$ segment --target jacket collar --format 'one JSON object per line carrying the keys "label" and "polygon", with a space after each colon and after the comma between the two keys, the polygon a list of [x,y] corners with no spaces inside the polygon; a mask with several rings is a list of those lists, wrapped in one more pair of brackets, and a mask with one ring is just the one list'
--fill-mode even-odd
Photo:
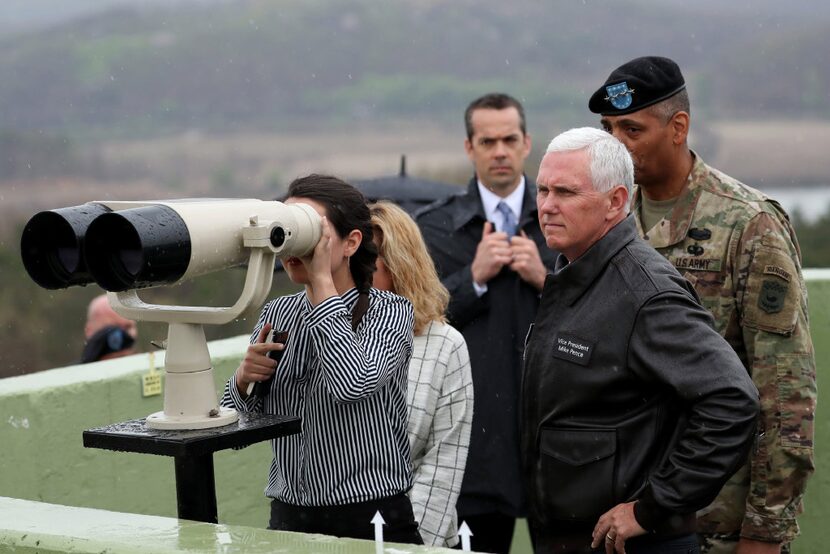
{"label": "jacket collar", "polygon": [[[452,223],[455,231],[474,220],[486,221],[486,215],[484,211],[477,185],[477,178],[474,174],[465,192],[457,196],[455,209],[452,215]],[[523,228],[529,223],[536,221],[535,184],[525,174],[525,191],[518,223],[519,229]]]}
{"label": "jacket collar", "polygon": [[452,222],[455,232],[468,223],[476,219],[484,221],[486,218],[477,186],[477,178],[474,176],[470,181],[465,192],[457,195],[455,203],[455,209],[452,214]]}
{"label": "jacket collar", "polygon": [[697,153],[692,152],[694,159],[693,166],[686,183],[668,217],[664,217],[654,228],[644,230],[640,219],[641,191],[639,187],[635,190],[632,201],[632,211],[635,215],[637,233],[650,245],[655,248],[664,248],[677,244],[685,239],[691,226],[696,207],[703,191],[703,185],[709,177],[709,169]]}
{"label": "jacket collar", "polygon": [[558,294],[567,305],[572,305],[592,285],[595,280],[606,267],[614,256],[629,243],[637,238],[634,217],[630,215],[612,228],[598,241],[591,246],[582,256],[569,264],[561,253],[556,261],[556,268],[554,274],[548,276],[545,291],[551,286],[554,294]]}

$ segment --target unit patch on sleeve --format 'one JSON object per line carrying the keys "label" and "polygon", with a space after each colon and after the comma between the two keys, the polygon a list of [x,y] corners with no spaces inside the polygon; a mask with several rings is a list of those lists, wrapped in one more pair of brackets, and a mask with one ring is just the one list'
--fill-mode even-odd
{"label": "unit patch on sleeve", "polygon": [[781,311],[784,305],[789,285],[772,280],[763,280],[758,301],[758,306],[767,313],[776,313]]}
{"label": "unit patch on sleeve", "polygon": [[762,245],[755,249],[753,258],[749,268],[746,284],[746,294],[743,305],[743,322],[744,326],[779,334],[787,335],[794,332],[801,308],[801,284],[796,263],[789,253],[781,249]]}
{"label": "unit patch on sleeve", "polygon": [[791,281],[791,276],[789,272],[783,268],[778,266],[772,265],[765,265],[763,272],[764,274],[777,276],[783,279],[788,282]]}

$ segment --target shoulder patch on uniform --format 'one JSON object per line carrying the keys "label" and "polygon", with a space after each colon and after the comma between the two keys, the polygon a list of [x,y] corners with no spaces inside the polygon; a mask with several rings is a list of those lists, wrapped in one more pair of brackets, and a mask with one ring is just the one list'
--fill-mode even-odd
{"label": "shoulder patch on uniform", "polygon": [[783,335],[790,335],[794,331],[803,307],[802,288],[798,274],[796,262],[787,252],[761,244],[755,248],[751,263],[746,269],[747,273],[743,314],[743,324],[749,327]]}
{"label": "shoulder patch on uniform", "polygon": [[765,312],[770,314],[779,312],[783,309],[787,294],[789,284],[785,284],[778,281],[770,280],[763,280],[758,300],[758,307]]}
{"label": "shoulder patch on uniform", "polygon": [[773,265],[765,265],[764,268],[763,273],[769,275],[774,275],[779,277],[783,279],[788,282],[790,282],[792,277],[790,272],[779,266]]}

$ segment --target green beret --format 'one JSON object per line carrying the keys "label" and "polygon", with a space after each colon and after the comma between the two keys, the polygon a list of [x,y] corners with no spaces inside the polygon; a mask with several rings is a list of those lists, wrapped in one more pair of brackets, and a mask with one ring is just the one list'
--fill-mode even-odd
{"label": "green beret", "polygon": [[673,96],[685,88],[685,82],[679,67],[673,60],[664,57],[648,56],[634,59],[622,65],[613,71],[603,85],[591,97],[588,105],[591,112],[603,115],[621,115],[635,112]]}

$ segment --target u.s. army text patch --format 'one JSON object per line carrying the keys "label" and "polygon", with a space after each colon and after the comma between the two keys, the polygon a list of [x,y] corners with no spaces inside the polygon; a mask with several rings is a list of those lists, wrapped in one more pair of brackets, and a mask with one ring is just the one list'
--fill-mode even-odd
{"label": "u.s. army text patch", "polygon": [[706,271],[717,272],[721,270],[721,259],[689,257],[677,257],[675,258],[670,258],[671,263],[673,263],[677,269],[681,269],[697,271]]}

